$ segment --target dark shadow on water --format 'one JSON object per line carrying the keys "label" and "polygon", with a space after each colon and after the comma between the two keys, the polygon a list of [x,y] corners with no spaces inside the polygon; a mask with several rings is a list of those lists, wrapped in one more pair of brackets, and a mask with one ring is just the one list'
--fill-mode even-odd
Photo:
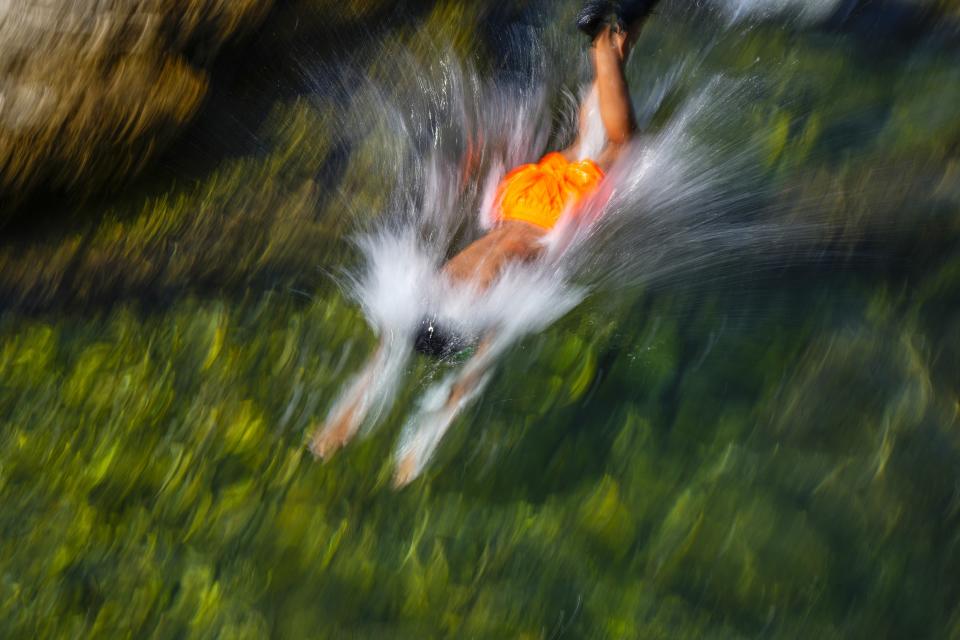
{"label": "dark shadow on water", "polygon": [[861,46],[882,56],[899,55],[922,40],[929,38],[941,39],[941,44],[955,49],[960,47],[957,36],[960,32],[960,23],[946,15],[932,3],[908,2],[901,0],[844,0],[822,26],[825,30],[855,37]]}
{"label": "dark shadow on water", "polygon": [[[318,75],[304,73],[305,69],[327,65],[334,69],[341,60],[362,58],[364,41],[382,39],[383,32],[403,27],[420,17],[425,7],[413,9],[400,2],[390,6],[364,23],[331,24],[314,15],[310,23],[302,25],[296,13],[304,11],[300,3],[292,0],[278,3],[254,34],[225,48],[210,69],[211,84],[203,106],[195,118],[148,168],[137,177],[117,180],[93,194],[41,187],[17,208],[19,212],[2,229],[1,243],[22,243],[68,235],[88,230],[105,211],[135,213],[140,209],[135,204],[205,179],[227,159],[246,156],[254,157],[270,152],[257,133],[274,106],[287,100],[310,95],[317,87],[311,83]],[[350,95],[331,93],[323,96],[326,101],[338,98],[345,104]],[[332,161],[343,161],[338,155]]]}

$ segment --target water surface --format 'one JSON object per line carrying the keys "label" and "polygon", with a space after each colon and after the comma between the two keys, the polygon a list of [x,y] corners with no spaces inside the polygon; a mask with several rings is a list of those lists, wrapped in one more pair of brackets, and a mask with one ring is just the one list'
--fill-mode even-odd
{"label": "water surface", "polygon": [[[850,3],[666,3],[639,43],[628,72],[646,140],[618,218],[586,241],[563,278],[583,296],[540,331],[517,331],[484,390],[456,419],[417,481],[400,492],[391,487],[395,450],[424,393],[453,371],[453,365],[412,358],[379,425],[324,465],[313,460],[304,443],[378,340],[346,283],[366,265],[358,234],[416,229],[419,244],[440,258],[481,232],[484,178],[495,165],[526,161],[569,137],[571,106],[587,73],[583,46],[570,26],[575,2],[487,9],[481,4],[444,3],[402,17],[329,32],[303,5],[280,6],[246,48],[231,55],[205,112],[170,155],[143,178],[86,204],[45,204],[25,212],[0,246],[0,568],[0,628],[5,636],[372,637],[952,637],[960,632],[960,395],[960,163],[960,64],[955,7],[888,2],[865,11]],[[299,20],[328,39],[315,41],[292,28]]]}

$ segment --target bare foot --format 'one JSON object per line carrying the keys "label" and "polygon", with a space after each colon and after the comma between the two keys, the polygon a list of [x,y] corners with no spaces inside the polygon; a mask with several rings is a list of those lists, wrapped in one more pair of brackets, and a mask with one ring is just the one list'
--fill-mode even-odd
{"label": "bare foot", "polygon": [[618,55],[621,63],[625,62],[629,52],[629,36],[626,30],[619,30],[610,30],[610,45]]}

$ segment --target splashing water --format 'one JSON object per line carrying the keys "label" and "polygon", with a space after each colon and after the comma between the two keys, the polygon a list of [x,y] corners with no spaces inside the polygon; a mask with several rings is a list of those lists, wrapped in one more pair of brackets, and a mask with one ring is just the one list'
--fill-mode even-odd
{"label": "splashing water", "polygon": [[843,0],[714,0],[714,2],[731,23],[754,19],[769,19],[782,16],[789,16],[796,17],[801,21],[811,23],[823,20],[834,14],[837,9],[848,3]]}
{"label": "splashing water", "polygon": [[[531,264],[509,266],[487,292],[452,285],[439,274],[443,261],[493,225],[494,190],[508,169],[542,156],[550,139],[549,77],[542,63],[531,63],[518,82],[485,83],[448,52],[434,68],[417,71],[422,81],[411,94],[397,99],[372,85],[357,98],[350,113],[373,113],[396,138],[383,168],[396,176],[390,207],[360,237],[361,268],[346,277],[347,286],[380,339],[380,346],[366,370],[351,381],[327,418],[330,425],[350,407],[358,407],[368,430],[386,413],[403,382],[421,319],[428,315],[483,345],[460,372],[453,372],[427,390],[403,430],[397,452],[401,485],[420,474],[458,414],[482,392],[499,357],[523,336],[546,328],[589,296],[684,284],[696,274],[731,277],[733,261],[778,261],[785,247],[796,247],[817,237],[816,224],[792,225],[765,212],[758,177],[757,147],[750,139],[710,145],[699,139],[739,109],[750,82],[714,77],[656,134],[640,136],[609,171],[607,179],[579,214],[577,224],[566,216],[547,237],[545,257]],[[584,90],[583,155],[596,157],[605,141],[594,94]],[[470,379],[469,392],[448,404],[452,388]],[[542,45],[535,44],[531,60],[544,59]],[[667,91],[660,85],[652,93],[661,100]],[[567,113],[567,129],[579,120]]]}

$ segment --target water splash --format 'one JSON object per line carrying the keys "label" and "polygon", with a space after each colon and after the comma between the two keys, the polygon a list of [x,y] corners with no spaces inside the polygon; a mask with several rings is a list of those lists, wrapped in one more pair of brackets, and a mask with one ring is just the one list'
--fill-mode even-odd
{"label": "water splash", "polygon": [[[540,158],[550,141],[549,76],[542,64],[531,64],[518,81],[485,82],[449,52],[432,68],[410,67],[418,80],[412,94],[392,95],[374,86],[358,97],[351,112],[362,122],[365,113],[378,114],[383,130],[393,132],[394,143],[389,154],[396,178],[389,206],[362,235],[360,272],[347,276],[348,288],[382,341],[368,368],[350,383],[328,417],[328,430],[352,406],[370,427],[384,414],[401,386],[421,319],[428,315],[481,345],[474,359],[425,391],[417,411],[408,418],[397,448],[398,484],[404,484],[420,474],[458,415],[482,392],[500,356],[525,335],[544,329],[592,295],[678,285],[708,272],[733,277],[732,262],[777,260],[783,248],[816,238],[815,224],[791,225],[764,210],[756,139],[705,142],[704,138],[741,110],[750,83],[717,77],[708,82],[658,133],[638,138],[610,171],[605,182],[574,222],[568,216],[548,235],[546,257],[532,264],[510,266],[487,292],[466,286],[453,286],[440,273],[442,262],[493,225],[493,192],[508,168]],[[602,126],[589,89],[584,91],[584,118],[568,114],[560,122],[581,123],[587,147],[596,154],[603,145]],[[663,99],[669,78],[659,78],[652,94]],[[541,45],[535,44],[532,59],[543,60]],[[643,112],[652,113],[658,105],[647,104]],[[555,137],[570,139],[569,131]]]}
{"label": "water splash", "polygon": [[815,23],[828,18],[844,5],[850,4],[848,0],[711,0],[726,17],[730,23],[786,17],[796,18],[803,23]]}

